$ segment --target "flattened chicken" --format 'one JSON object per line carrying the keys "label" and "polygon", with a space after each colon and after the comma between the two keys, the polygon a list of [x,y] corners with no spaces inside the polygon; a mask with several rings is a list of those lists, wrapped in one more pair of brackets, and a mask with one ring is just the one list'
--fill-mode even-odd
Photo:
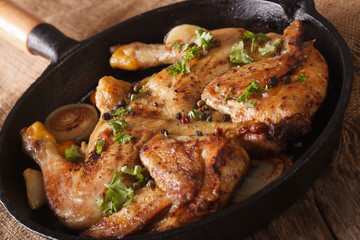
{"label": "flattened chicken", "polygon": [[[160,134],[154,137],[143,146],[140,155],[141,160],[154,179],[157,187],[153,190],[141,190],[135,197],[131,205],[110,216],[104,218],[84,233],[85,236],[107,238],[122,237],[130,233],[133,229],[140,230],[148,225],[150,220],[164,213],[166,221],[160,221],[151,227],[157,230],[164,230],[194,221],[221,209],[227,204],[234,189],[249,168],[250,160],[245,150],[222,137],[218,136],[191,137],[187,136],[173,137]],[[163,210],[167,207],[171,208],[167,212]]]}
{"label": "flattened chicken", "polygon": [[[326,94],[328,76],[326,63],[321,54],[314,49],[311,42],[305,43],[301,40],[302,32],[301,22],[296,21],[285,30],[284,36],[272,33],[266,34],[271,41],[281,37],[283,42],[280,55],[263,58],[259,52],[250,50],[250,44],[245,44],[245,49],[255,62],[235,69],[229,58],[233,46],[246,31],[239,28],[228,28],[209,31],[217,43],[183,64],[189,71],[177,75],[171,74],[168,68],[137,83],[142,88],[135,91],[130,83],[110,77],[100,79],[95,96],[96,105],[102,116],[90,137],[83,162],[77,164],[69,162],[60,154],[53,136],[38,122],[21,131],[24,149],[38,164],[42,170],[48,203],[55,215],[68,227],[74,229],[85,229],[82,234],[89,237],[102,238],[122,237],[142,232],[167,230],[194,221],[225,207],[236,187],[249,170],[250,156],[279,153],[284,149],[287,139],[306,133],[310,127],[310,120],[322,102]],[[117,46],[114,55],[115,67],[133,70],[168,63],[174,63],[186,57],[184,51],[171,45],[173,41],[191,46],[196,36],[193,31],[199,28],[193,25],[181,25],[171,30],[164,44],[150,45],[139,43]],[[156,185],[151,188],[141,185],[129,205],[108,216],[103,216],[96,202],[97,198],[104,196],[115,172],[125,167],[133,167],[137,165],[144,165]],[[271,86],[265,94],[247,96],[256,104],[253,108],[237,101],[249,85],[249,80],[254,80],[259,87]],[[114,126],[113,119],[122,125],[121,131],[133,138],[120,142]],[[138,183],[132,175],[120,174],[121,182],[128,188]],[[95,150],[98,141],[105,141],[100,154]],[[298,82],[298,74],[306,75],[305,81]],[[286,76],[291,77],[286,81],[272,81]],[[200,98],[207,103],[199,105]]]}

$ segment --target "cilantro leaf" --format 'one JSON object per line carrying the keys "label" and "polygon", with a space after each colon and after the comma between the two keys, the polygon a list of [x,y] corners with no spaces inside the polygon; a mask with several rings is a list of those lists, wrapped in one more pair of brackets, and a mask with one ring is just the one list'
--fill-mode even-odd
{"label": "cilantro leaf", "polygon": [[188,114],[188,116],[192,119],[196,119],[199,115],[199,114],[203,113],[202,112],[196,109],[192,109]]}
{"label": "cilantro leaf", "polygon": [[115,170],[114,175],[114,176],[111,183],[109,184],[104,184],[108,189],[105,195],[105,200],[103,197],[99,197],[95,200],[100,209],[103,213],[105,215],[109,215],[116,212],[122,208],[124,206],[128,206],[131,202],[134,195],[134,191],[130,188],[126,188],[126,187],[122,182],[120,178],[120,172],[116,171]]}
{"label": "cilantro leaf", "polygon": [[105,142],[104,140],[99,140],[101,141],[97,141],[95,144],[96,152],[97,154],[101,154],[103,149],[103,144],[104,146]]}
{"label": "cilantro leaf", "polygon": [[238,44],[234,44],[232,47],[230,57],[230,61],[234,63],[244,64],[248,64],[254,62],[254,60],[249,56],[244,48],[244,44],[241,40]]}
{"label": "cilantro leaf", "polygon": [[144,181],[145,177],[144,178],[143,172],[147,171],[147,169],[140,166],[141,165],[137,165],[133,168],[127,166],[123,166],[121,169],[121,172],[134,176],[136,180],[140,183]]}
{"label": "cilantro leaf", "polygon": [[269,42],[266,43],[264,47],[259,47],[258,50],[263,57],[267,55],[268,53],[275,52],[277,48],[280,44],[281,43],[281,39],[277,39],[274,43],[275,44],[272,44]]}
{"label": "cilantro leaf", "polygon": [[233,89],[231,86],[227,93],[224,99],[223,100],[223,104],[227,104],[226,103],[228,96]]}
{"label": "cilantro leaf", "polygon": [[197,29],[195,32],[197,36],[194,42],[197,46],[204,49],[204,50],[210,48],[213,44],[214,39],[210,32],[206,31],[203,29]]}
{"label": "cilantro leaf", "polygon": [[114,140],[115,141],[120,144],[125,144],[131,140],[134,137],[126,133],[122,134],[119,134],[115,135]]}
{"label": "cilantro leaf", "polygon": [[65,156],[66,160],[71,162],[76,163],[82,159],[82,156],[80,152],[79,151],[79,147],[74,145],[71,145],[71,147],[67,149],[65,149]]}
{"label": "cilantro leaf", "polygon": [[169,75],[174,76],[178,75],[179,74],[186,74],[190,73],[190,70],[188,66],[186,66],[186,64],[185,60],[181,60],[169,67],[168,66]]}
{"label": "cilantro leaf", "polygon": [[128,126],[128,123],[124,120],[126,119],[116,119],[106,122],[111,126],[111,130],[115,133],[113,134],[116,135],[120,133],[124,130],[124,128]]}
{"label": "cilantro leaf", "polygon": [[305,82],[307,78],[307,76],[303,74],[298,74],[296,77],[299,82],[304,83],[305,83]]}

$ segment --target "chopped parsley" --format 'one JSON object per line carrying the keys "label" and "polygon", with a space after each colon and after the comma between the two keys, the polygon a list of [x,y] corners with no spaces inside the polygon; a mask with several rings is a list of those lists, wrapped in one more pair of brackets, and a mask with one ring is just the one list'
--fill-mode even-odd
{"label": "chopped parsley", "polygon": [[119,108],[112,112],[112,115],[115,116],[124,116],[128,114],[132,109],[133,108],[126,109],[122,107],[120,108]]}
{"label": "chopped parsley", "polygon": [[168,66],[169,75],[174,76],[178,75],[179,74],[185,74],[190,73],[190,70],[188,66],[186,66],[186,64],[185,60],[181,60],[169,67]]}
{"label": "chopped parsley", "polygon": [[182,45],[180,42],[176,41],[175,40],[172,44],[172,47],[175,49],[177,49],[181,47]]}
{"label": "chopped parsley", "polygon": [[253,49],[256,44],[255,45],[255,40],[259,38],[261,40],[264,42],[267,42],[269,38],[264,34],[263,33],[259,33],[255,34],[249,31],[245,31],[244,35],[241,37],[239,37],[240,40],[244,40],[245,41],[251,39],[251,52],[253,52]]}
{"label": "chopped parsley", "polygon": [[196,46],[192,46],[194,47],[190,47],[186,50],[185,57],[185,62],[189,62],[194,57],[198,58],[200,57],[202,53],[200,49]]}
{"label": "chopped parsley", "polygon": [[115,141],[120,144],[124,144],[130,141],[130,140],[134,137],[126,133],[122,133],[122,132],[128,125],[128,123],[124,120],[126,119],[115,119],[108,122],[108,123],[111,127],[110,129],[113,131],[114,135],[114,141]]}
{"label": "chopped parsley", "polygon": [[[253,80],[249,80],[250,84],[245,90],[244,94],[240,96],[237,100],[237,102],[241,103],[245,103],[251,95],[256,93],[257,94],[263,93],[267,91],[268,89],[268,85],[264,86],[266,87],[261,87]],[[255,103],[256,102],[250,102],[250,107],[254,107]]]}
{"label": "chopped parsley", "polygon": [[253,100],[251,101],[247,104],[248,109],[249,108],[251,108],[255,106],[255,101]]}
{"label": "chopped parsley", "polygon": [[103,140],[99,140],[101,141],[97,141],[95,144],[96,153],[99,154],[101,154],[103,149],[104,144],[105,146],[105,141]]}
{"label": "chopped parsley", "polygon": [[126,133],[122,134],[121,133],[114,136],[114,141],[115,141],[120,144],[124,144],[129,142],[129,141],[134,137]]}
{"label": "chopped parsley", "polygon": [[184,59],[181,60],[171,66],[167,68],[169,72],[169,75],[174,76],[178,75],[179,74],[186,74],[190,73],[190,68],[185,64],[190,61],[194,58],[194,57],[199,58],[201,55],[206,54],[206,49],[210,48],[214,43],[214,39],[210,32],[206,31],[203,29],[197,29],[195,32],[197,36],[196,38],[192,44],[186,43],[173,42],[172,45],[175,48],[180,48],[181,46],[181,50],[186,53],[185,54]]}
{"label": "chopped parsley", "polygon": [[145,93],[146,91],[144,84],[141,89],[140,88],[139,93]]}
{"label": "chopped parsley", "polygon": [[145,177],[144,178],[143,172],[147,171],[147,169],[140,166],[141,165],[137,165],[133,168],[127,166],[123,166],[121,169],[121,172],[134,176],[136,180],[140,183],[144,181]]}
{"label": "chopped parsley", "polygon": [[82,158],[82,156],[80,152],[79,151],[79,147],[74,145],[71,145],[71,147],[67,149],[65,149],[65,156],[66,160],[71,162],[75,163],[79,162]]}
{"label": "chopped parsley", "polygon": [[233,89],[231,86],[223,100],[223,104],[226,104],[226,102],[230,93]]}
{"label": "chopped parsley", "polygon": [[192,109],[188,114],[188,115],[190,118],[191,119],[196,119],[202,112],[196,109]]}
{"label": "chopped parsley", "polygon": [[116,119],[106,122],[111,126],[111,130],[115,133],[113,134],[116,135],[122,132],[128,125],[128,123],[124,120],[126,119]]}
{"label": "chopped parsley", "polygon": [[103,213],[105,215],[109,215],[114,213],[121,209],[123,207],[130,205],[132,198],[134,195],[134,190],[130,188],[126,188],[126,187],[122,182],[120,178],[120,172],[116,171],[115,170],[114,175],[114,176],[111,183],[109,184],[104,184],[108,189],[105,195],[105,200],[103,197],[99,197],[95,200],[100,209]]}
{"label": "chopped parsley", "polygon": [[244,44],[241,40],[238,44],[234,44],[232,47],[230,57],[230,61],[233,63],[244,64],[248,64],[254,62],[254,60],[249,56],[244,48]]}
{"label": "chopped parsley", "polygon": [[280,44],[281,43],[281,39],[276,39],[278,40],[275,40],[274,44],[270,43],[271,42],[266,42],[265,46],[263,47],[259,47],[258,50],[263,57],[267,55],[268,53],[275,52],[277,48]]}
{"label": "chopped parsley", "polygon": [[206,31],[203,29],[198,29],[195,31],[197,36],[194,42],[198,47],[203,48],[203,50],[205,50],[209,48],[213,45],[214,41],[214,39],[210,32]]}
{"label": "chopped parsley", "polygon": [[296,77],[297,80],[302,83],[306,83],[305,82],[307,78],[307,76],[303,74],[298,74]]}
{"label": "chopped parsley", "polygon": [[137,94],[131,94],[130,99],[132,101],[136,100],[137,96]]}

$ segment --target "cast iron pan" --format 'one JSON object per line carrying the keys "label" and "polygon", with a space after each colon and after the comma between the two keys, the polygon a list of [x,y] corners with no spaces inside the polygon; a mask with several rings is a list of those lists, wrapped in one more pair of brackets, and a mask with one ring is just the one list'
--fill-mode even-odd
{"label": "cast iron pan", "polygon": [[238,239],[263,226],[280,214],[302,195],[321,173],[331,160],[338,143],[343,115],[350,95],[352,80],[352,62],[347,45],[336,29],[316,11],[312,0],[273,0],[269,1],[261,0],[200,0],[188,1],[160,8],[140,15],[121,23],[82,42],[77,42],[66,37],[50,24],[40,24],[31,31],[28,40],[28,46],[32,52],[51,59],[51,64],[46,70],[18,101],[8,116],[3,126],[0,137],[0,199],[11,215],[27,228],[41,235],[54,239],[80,239],[75,232],[63,227],[46,206],[34,211],[28,207],[22,171],[28,167],[37,168],[35,163],[23,155],[18,134],[20,130],[38,120],[43,121],[48,113],[60,106],[86,99],[87,94],[96,87],[98,81],[102,76],[111,75],[123,80],[136,81],[162,69],[156,68],[134,72],[110,69],[108,62],[110,56],[109,47],[116,44],[137,41],[152,43],[162,42],[164,36],[173,26],[184,23],[191,23],[210,29],[226,27],[242,27],[255,32],[275,31],[279,33],[296,18],[304,21],[306,39],[316,39],[315,46],[324,56],[329,66],[330,74],[330,81],[327,99],[314,119],[312,133],[296,140],[302,142],[303,147],[296,149],[291,142],[288,151],[297,157],[293,167],[272,183],[249,198],[199,221],[176,229],[147,236],[136,236],[132,239]]}

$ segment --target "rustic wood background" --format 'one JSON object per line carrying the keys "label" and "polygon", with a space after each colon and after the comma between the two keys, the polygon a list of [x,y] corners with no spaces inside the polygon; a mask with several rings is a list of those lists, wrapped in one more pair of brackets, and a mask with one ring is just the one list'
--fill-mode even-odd
{"label": "rustic wood background", "polygon": [[[251,235],[248,239],[339,239],[343,240],[354,239],[360,239],[360,138],[360,111],[359,107],[360,97],[360,0],[315,0],[317,10],[333,23],[345,39],[351,50],[354,62],[354,83],[351,99],[345,115],[340,145],[335,154],[332,163],[304,196],[285,212],[264,228]],[[79,0],[75,1],[65,0],[54,0],[50,1],[36,0],[12,0],[31,12],[59,28],[65,34],[77,40],[85,39],[121,21],[145,11],[175,2],[180,0],[101,0]],[[25,90],[36,80],[49,64],[47,60],[22,52],[0,38],[0,128],[12,106]],[[45,239],[24,228],[13,219],[0,203],[0,239]]]}

